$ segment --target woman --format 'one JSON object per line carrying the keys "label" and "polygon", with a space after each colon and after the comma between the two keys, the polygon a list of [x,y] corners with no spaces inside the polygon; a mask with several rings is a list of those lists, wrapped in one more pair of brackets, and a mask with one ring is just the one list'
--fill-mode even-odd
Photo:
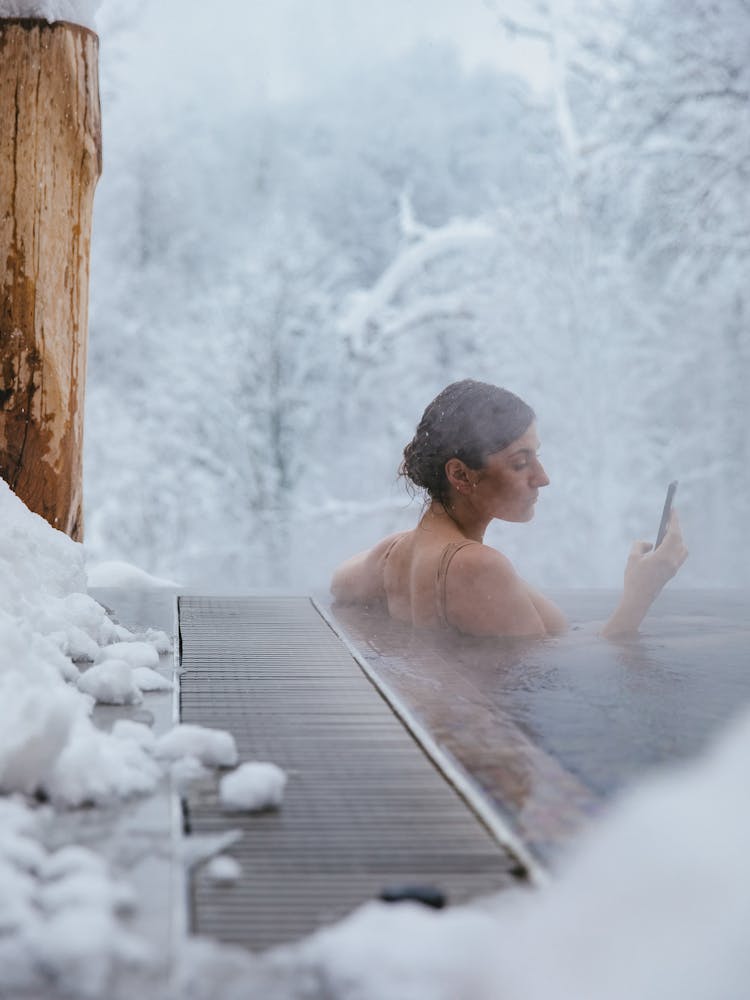
{"label": "woman", "polygon": [[[406,446],[400,473],[428,494],[429,501],[416,528],[389,536],[370,549],[351,558],[336,569],[330,589],[337,600],[348,603],[386,602],[391,617],[422,627],[450,626],[473,636],[541,636],[565,631],[566,617],[553,603],[523,581],[505,556],[483,542],[485,530],[493,518],[517,522],[532,520],[538,492],[550,482],[536,454],[539,446],[534,413],[521,399],[505,389],[470,379],[450,384],[427,406],[412,441]],[[626,566],[622,599],[601,633],[607,637],[635,633],[654,599],[688,556],[674,513],[664,540],[655,552],[647,541],[634,543]]]}

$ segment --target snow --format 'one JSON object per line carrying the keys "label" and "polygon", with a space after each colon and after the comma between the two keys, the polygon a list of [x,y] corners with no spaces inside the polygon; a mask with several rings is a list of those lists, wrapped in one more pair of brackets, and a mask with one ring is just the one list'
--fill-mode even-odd
{"label": "snow", "polygon": [[220,784],[220,799],[222,807],[228,811],[257,811],[277,807],[281,805],[287,777],[284,771],[274,764],[267,762],[247,762],[222,778]]}
{"label": "snow", "polygon": [[231,829],[217,834],[194,835],[184,840],[182,846],[182,860],[185,868],[192,868],[219,854],[239,841],[243,835],[241,830]]}
{"label": "snow", "polygon": [[91,999],[104,997],[114,966],[122,961],[149,962],[149,950],[129,932],[121,917],[131,912],[134,902],[132,890],[112,874],[104,860],[83,846],[71,845],[49,852],[40,841],[45,811],[31,808],[19,798],[0,799],[0,962],[2,970],[1,996],[49,995],[56,985],[70,995]]}
{"label": "snow", "polygon": [[138,722],[128,719],[117,719],[113,725],[111,731],[113,737],[132,741],[147,750],[151,751],[155,748],[156,738],[152,729],[143,723]]}
{"label": "snow", "polygon": [[[123,702],[140,700],[140,694],[128,675],[129,665],[80,673],[70,657],[97,658],[103,643],[121,638],[123,630],[109,621],[104,610],[82,592],[86,585],[82,547],[52,528],[43,520],[30,512],[0,480],[0,522],[5,526],[0,540],[0,707],[0,791],[44,794],[59,804],[74,805],[148,791],[155,787],[160,771],[141,747],[96,729],[90,717],[94,697]],[[78,690],[70,681],[78,682],[85,690]]]}
{"label": "snow", "polygon": [[172,681],[162,675],[157,671],[145,666],[134,667],[132,672],[134,681],[137,686],[142,692],[171,690],[173,687]]}
{"label": "snow", "polygon": [[0,582],[3,608],[10,613],[16,613],[30,601],[34,602],[39,591],[47,598],[64,598],[74,592],[86,592],[86,582],[83,548],[61,532],[54,531],[42,518],[32,514],[4,481],[0,479],[0,523],[4,527],[0,537]]}
{"label": "snow", "polygon": [[202,764],[217,767],[231,767],[237,763],[238,753],[234,738],[230,733],[197,725],[180,723],[174,726],[169,732],[158,738],[155,749],[156,757],[168,760],[176,760],[180,758],[191,757],[198,759]]}
{"label": "snow", "polygon": [[[503,1000],[526,1000],[494,989],[490,973],[492,956],[500,950],[505,955],[508,944],[507,929],[490,913],[475,908],[459,907],[439,912],[411,903],[387,904],[371,901],[339,924],[316,933],[287,956],[299,974],[320,975],[333,997],[363,1000],[397,997],[401,1000],[450,1000],[461,997],[483,1000],[493,996]],[[557,1000],[567,994],[550,995]]]}
{"label": "snow", "polygon": [[50,778],[60,754],[70,740],[76,723],[87,719],[90,703],[68,686],[63,678],[56,649],[41,642],[34,643],[30,630],[0,611],[0,706],[3,724],[0,728],[0,791],[21,791],[29,794],[39,789],[50,792]]}
{"label": "snow", "polygon": [[149,589],[181,589],[181,584],[171,580],[150,574],[138,567],[124,561],[108,560],[86,566],[89,586],[100,588],[136,588],[140,590]]}
{"label": "snow", "polygon": [[[490,241],[495,232],[486,221],[451,219],[443,227],[416,226],[411,214],[409,228],[410,241],[400,251],[371,288],[351,293],[339,321],[340,332],[350,343],[352,351],[361,353],[368,337],[373,329],[386,322],[400,293],[427,267],[437,258],[463,250],[475,241]],[[459,314],[466,308],[462,296],[454,295],[446,298],[442,306],[438,308],[431,304],[428,308],[428,315]],[[411,213],[411,204],[403,192],[400,199],[403,228],[405,208]],[[399,327],[411,324],[402,318]]]}
{"label": "snow", "polygon": [[242,871],[240,864],[233,858],[227,855],[220,855],[211,859],[206,866],[206,872],[209,878],[213,881],[222,884],[231,884],[235,882],[240,878]]}
{"label": "snow", "polygon": [[142,696],[133,676],[133,669],[130,664],[123,660],[108,659],[91,667],[82,673],[78,681],[78,688],[85,693],[91,695],[97,702],[116,705],[137,704],[142,701]]}
{"label": "snow", "polygon": [[41,19],[50,22],[65,21],[81,25],[95,31],[96,15],[102,0],[0,0],[0,18],[11,18],[20,17]]}
{"label": "snow", "polygon": [[177,759],[172,762],[169,768],[170,777],[178,794],[184,796],[192,786],[206,778],[211,772],[201,762],[197,757],[188,755]]}
{"label": "snow", "polygon": [[158,666],[159,660],[159,655],[152,645],[144,642],[135,641],[131,642],[121,642],[112,644],[101,649],[98,654],[99,661],[111,659],[124,661],[132,667],[145,667],[152,668]]}
{"label": "snow", "polygon": [[[44,906],[48,913],[58,912],[67,906],[99,904],[118,914],[130,914],[135,909],[136,901],[132,886],[110,879],[100,858],[92,854],[98,864],[82,870],[59,874],[53,874],[43,867],[42,872],[47,879],[54,880],[45,888],[44,899]],[[57,866],[50,867],[56,870]]]}
{"label": "snow", "polygon": [[[123,705],[140,704],[143,691],[164,690],[170,683],[153,669],[159,662],[159,652],[171,648],[168,635],[151,629],[138,637],[112,622],[103,608],[86,593],[83,548],[29,511],[0,479],[0,667],[0,791],[44,795],[58,806],[78,806],[84,803],[99,803],[153,791],[165,770],[153,757],[155,742],[138,729],[120,722],[112,734],[95,727],[90,716],[95,702]],[[202,732],[206,763],[236,764],[236,750],[229,734]],[[74,661],[97,661],[80,669]]]}
{"label": "snow", "polygon": [[[72,843],[51,851],[43,841],[55,830],[60,812],[84,805],[112,805],[133,796],[153,793],[169,767],[169,750],[197,744],[208,762],[236,763],[236,749],[230,735],[222,732],[180,730],[165,737],[166,759],[156,759],[157,740],[150,727],[126,718],[116,719],[110,733],[95,725],[91,715],[96,702],[129,706],[143,701],[143,691],[168,689],[172,683],[153,668],[172,645],[167,634],[150,628],[138,636],[111,621],[105,610],[87,594],[82,548],[29,511],[0,479],[0,794],[0,996],[65,995],[91,1000],[113,995],[113,982],[131,969],[143,974],[164,959],[129,927],[137,901],[134,892],[94,850]],[[238,836],[230,831],[216,841],[211,850],[222,850]],[[199,761],[182,757],[182,764],[206,774]]]}
{"label": "snow", "polygon": [[46,774],[37,777],[37,786],[49,795],[54,804],[70,806],[103,803],[151,792],[155,789],[161,776],[161,770],[139,743],[129,739],[117,738],[96,728],[86,715],[76,720],[57,758]]}
{"label": "snow", "polygon": [[172,643],[170,637],[163,631],[152,628],[148,628],[141,636],[136,636],[136,638],[151,644],[159,654],[165,654],[172,651]]}

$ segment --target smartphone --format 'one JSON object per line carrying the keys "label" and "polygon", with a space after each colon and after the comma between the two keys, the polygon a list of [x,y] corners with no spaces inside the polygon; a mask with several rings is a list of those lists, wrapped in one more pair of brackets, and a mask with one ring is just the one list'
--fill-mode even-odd
{"label": "smartphone", "polygon": [[678,485],[678,481],[671,481],[668,486],[660,523],[654,547],[654,549],[660,545],[666,533],[675,493]]}

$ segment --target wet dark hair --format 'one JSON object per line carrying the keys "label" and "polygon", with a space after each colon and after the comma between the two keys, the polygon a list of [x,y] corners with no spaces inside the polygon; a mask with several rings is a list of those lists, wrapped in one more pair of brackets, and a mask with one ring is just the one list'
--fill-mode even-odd
{"label": "wet dark hair", "polygon": [[425,490],[431,498],[445,505],[449,498],[449,486],[445,471],[446,462],[456,456],[473,470],[482,469],[489,455],[504,449],[525,432],[535,418],[534,410],[511,391],[487,383],[466,379],[447,385],[425,409],[412,440],[405,447],[399,473],[417,487]]}

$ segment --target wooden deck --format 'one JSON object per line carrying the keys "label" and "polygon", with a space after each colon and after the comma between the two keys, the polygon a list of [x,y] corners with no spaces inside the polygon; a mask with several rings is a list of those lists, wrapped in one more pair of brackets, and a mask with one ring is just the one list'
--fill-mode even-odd
{"label": "wooden deck", "polygon": [[209,835],[237,827],[243,837],[227,851],[242,865],[242,878],[233,885],[216,885],[200,869],[192,879],[190,897],[192,930],[258,950],[295,940],[396,886],[434,886],[452,902],[461,902],[517,883],[524,875],[517,858],[502,847],[410,735],[309,598],[179,598],[181,656],[180,701],[182,721],[226,729],[235,735],[242,760],[269,760],[284,768],[290,777],[280,810],[256,814],[226,814],[219,805],[215,778],[189,794],[185,811],[190,835]]}

